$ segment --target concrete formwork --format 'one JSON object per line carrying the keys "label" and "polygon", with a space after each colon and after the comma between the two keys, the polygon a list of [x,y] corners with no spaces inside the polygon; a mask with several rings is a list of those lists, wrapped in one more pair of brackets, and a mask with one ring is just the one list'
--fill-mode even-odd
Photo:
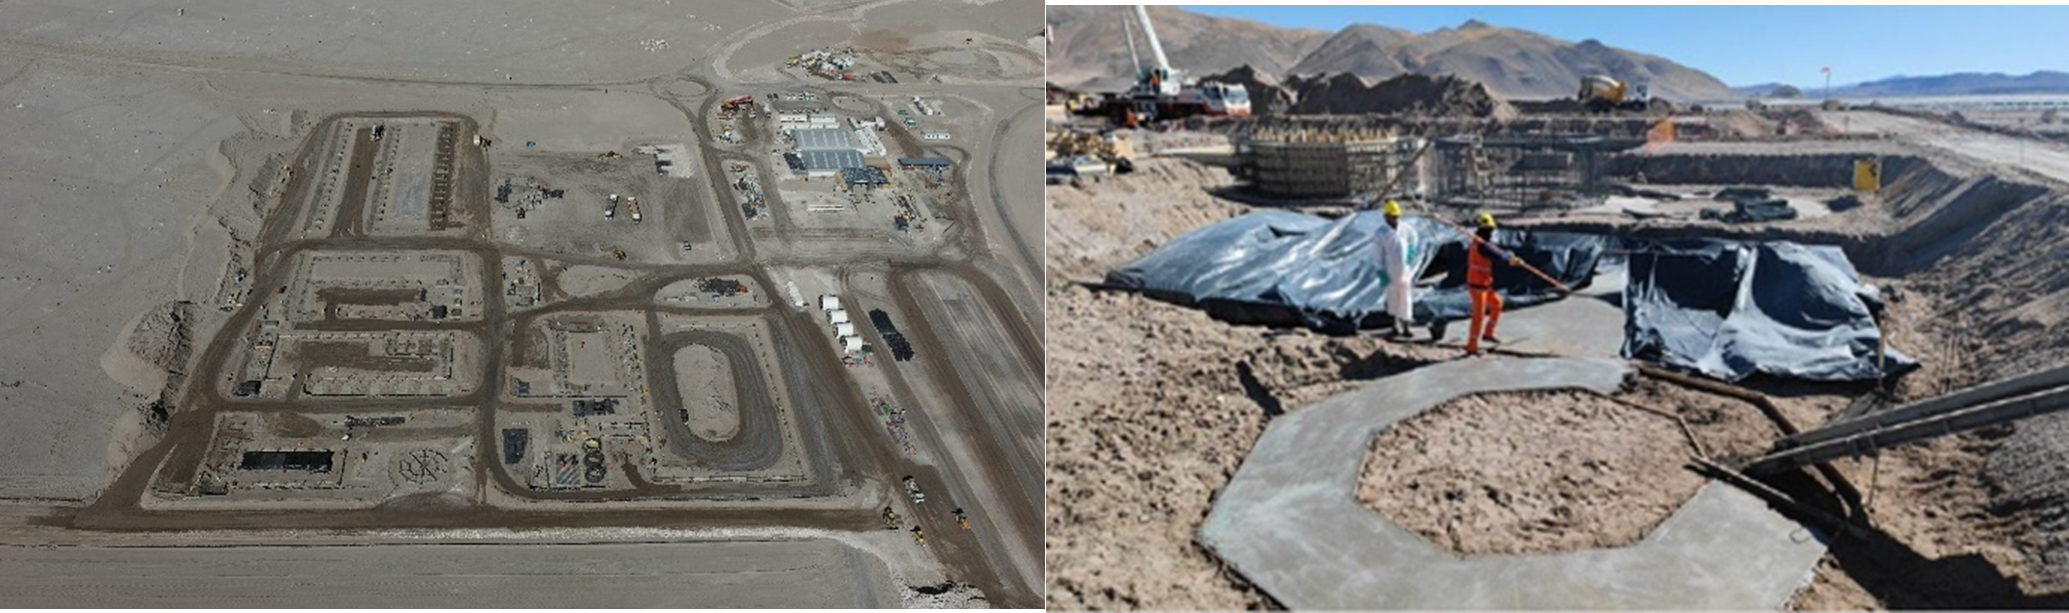
{"label": "concrete formwork", "polygon": [[[1372,133],[1302,133],[1264,134],[1242,140],[1236,147],[1239,159],[1250,175],[1257,190],[1268,195],[1302,198],[1345,198],[1378,191],[1396,183],[1405,184],[1396,189],[1411,191],[1419,184],[1420,164],[1410,165],[1421,142],[1414,138]],[[1396,176],[1410,172],[1410,177],[1397,182]]]}
{"label": "concrete formwork", "polygon": [[1371,442],[1389,426],[1459,396],[1483,392],[1578,388],[1613,394],[1631,371],[1615,360],[1478,358],[1430,366],[1378,382],[1275,420],[1217,501],[1197,540],[1283,604],[1294,609],[1778,609],[1806,580],[1826,546],[1816,534],[1771,510],[1755,497],[1727,486],[1709,485],[1642,540],[1628,547],[1548,555],[1464,556],[1440,548],[1357,501],[1354,494]]}

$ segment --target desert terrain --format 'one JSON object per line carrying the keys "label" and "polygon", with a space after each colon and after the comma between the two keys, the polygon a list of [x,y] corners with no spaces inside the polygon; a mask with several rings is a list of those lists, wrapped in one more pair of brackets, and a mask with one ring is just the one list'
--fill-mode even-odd
{"label": "desert terrain", "polygon": [[[1041,65],[1039,4],[892,2],[453,6],[429,13],[406,3],[121,3],[89,8],[42,2],[0,6],[0,120],[14,135],[0,183],[29,203],[0,228],[1,440],[15,448],[0,468],[4,542],[55,547],[10,559],[10,594],[51,604],[80,589],[79,568],[133,563],[134,589],[102,606],[179,606],[231,597],[263,607],[361,603],[347,588],[369,578],[405,585],[392,602],[421,603],[460,588],[497,591],[507,603],[576,606],[1034,606],[1041,581],[1039,216],[1032,178],[1005,176],[1033,156]],[[843,298],[858,318],[882,310],[917,341],[915,354],[899,361],[874,329],[836,326],[821,298]],[[558,587],[525,583],[512,561],[541,556],[612,560]],[[792,135],[822,129],[876,148],[828,157]],[[312,582],[249,587],[216,580],[263,566]],[[634,585],[658,572],[712,587],[672,592]],[[982,371],[951,355],[975,342],[989,347]],[[387,556],[440,562],[422,570],[367,563]],[[871,396],[903,408],[890,432]],[[338,548],[283,548],[316,533]],[[837,164],[790,166],[787,155]]]}

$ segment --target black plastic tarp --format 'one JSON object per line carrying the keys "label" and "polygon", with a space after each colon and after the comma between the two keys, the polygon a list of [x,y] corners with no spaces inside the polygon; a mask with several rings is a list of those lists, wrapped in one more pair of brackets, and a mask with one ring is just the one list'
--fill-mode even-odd
{"label": "black plastic tarp", "polygon": [[1759,372],[1780,377],[1827,381],[1873,381],[1882,372],[1894,377],[1916,367],[1916,362],[1892,348],[1880,356],[1881,338],[1873,315],[1882,307],[1876,290],[1863,284],[1840,248],[1780,242],[1763,243],[1693,240],[1639,245],[1628,256],[1629,279],[1624,294],[1626,321],[1623,355],[1735,382]]}
{"label": "black plastic tarp", "polygon": [[[1368,211],[1333,219],[1282,211],[1259,211],[1184,234],[1151,253],[1108,274],[1108,285],[1139,291],[1152,297],[1198,307],[1219,319],[1239,323],[1304,326],[1327,333],[1346,333],[1387,324],[1373,232],[1384,221],[1380,213]],[[1442,281],[1415,290],[1415,319],[1419,322],[1464,318],[1468,310],[1464,289],[1465,237],[1440,221],[1409,215],[1402,222],[1412,236],[1409,263],[1412,278],[1424,278],[1432,269],[1446,271]],[[1573,287],[1585,287],[1605,246],[1602,238],[1584,235],[1497,230],[1493,242]],[[1527,306],[1558,297],[1549,285],[1519,268],[1496,266],[1496,286],[1510,306]]]}

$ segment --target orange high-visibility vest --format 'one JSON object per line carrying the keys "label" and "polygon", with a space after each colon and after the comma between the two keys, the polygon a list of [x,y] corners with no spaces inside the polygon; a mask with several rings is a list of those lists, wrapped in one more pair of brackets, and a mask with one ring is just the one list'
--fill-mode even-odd
{"label": "orange high-visibility vest", "polygon": [[1467,284],[1470,289],[1490,289],[1493,284],[1493,269],[1492,262],[1484,252],[1489,246],[1475,237],[1470,242],[1468,257]]}

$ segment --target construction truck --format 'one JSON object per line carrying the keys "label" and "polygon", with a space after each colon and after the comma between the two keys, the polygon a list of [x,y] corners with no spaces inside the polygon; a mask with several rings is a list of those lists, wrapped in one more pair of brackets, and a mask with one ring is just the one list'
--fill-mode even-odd
{"label": "construction truck", "polygon": [[1582,79],[1576,99],[1592,112],[1607,112],[1615,110],[1645,111],[1650,105],[1649,85],[1643,84],[1631,84],[1603,75],[1592,75]]}
{"label": "construction truck", "polygon": [[962,508],[958,507],[953,512],[963,530],[967,531],[972,529],[971,528],[968,517]]}
{"label": "construction truck", "polygon": [[1076,113],[1083,115],[1104,115],[1118,125],[1135,126],[1157,121],[1179,120],[1195,116],[1248,116],[1252,112],[1247,90],[1243,85],[1212,82],[1192,82],[1184,78],[1183,72],[1171,66],[1144,5],[1136,5],[1133,11],[1152,52],[1153,65],[1143,66],[1136,54],[1132,31],[1126,29],[1129,23],[1125,16],[1122,21],[1133,64],[1140,67],[1133,87],[1123,96],[1073,103]]}
{"label": "construction truck", "polygon": [[637,196],[631,196],[626,199],[631,219],[636,223],[640,222],[643,219]]}

